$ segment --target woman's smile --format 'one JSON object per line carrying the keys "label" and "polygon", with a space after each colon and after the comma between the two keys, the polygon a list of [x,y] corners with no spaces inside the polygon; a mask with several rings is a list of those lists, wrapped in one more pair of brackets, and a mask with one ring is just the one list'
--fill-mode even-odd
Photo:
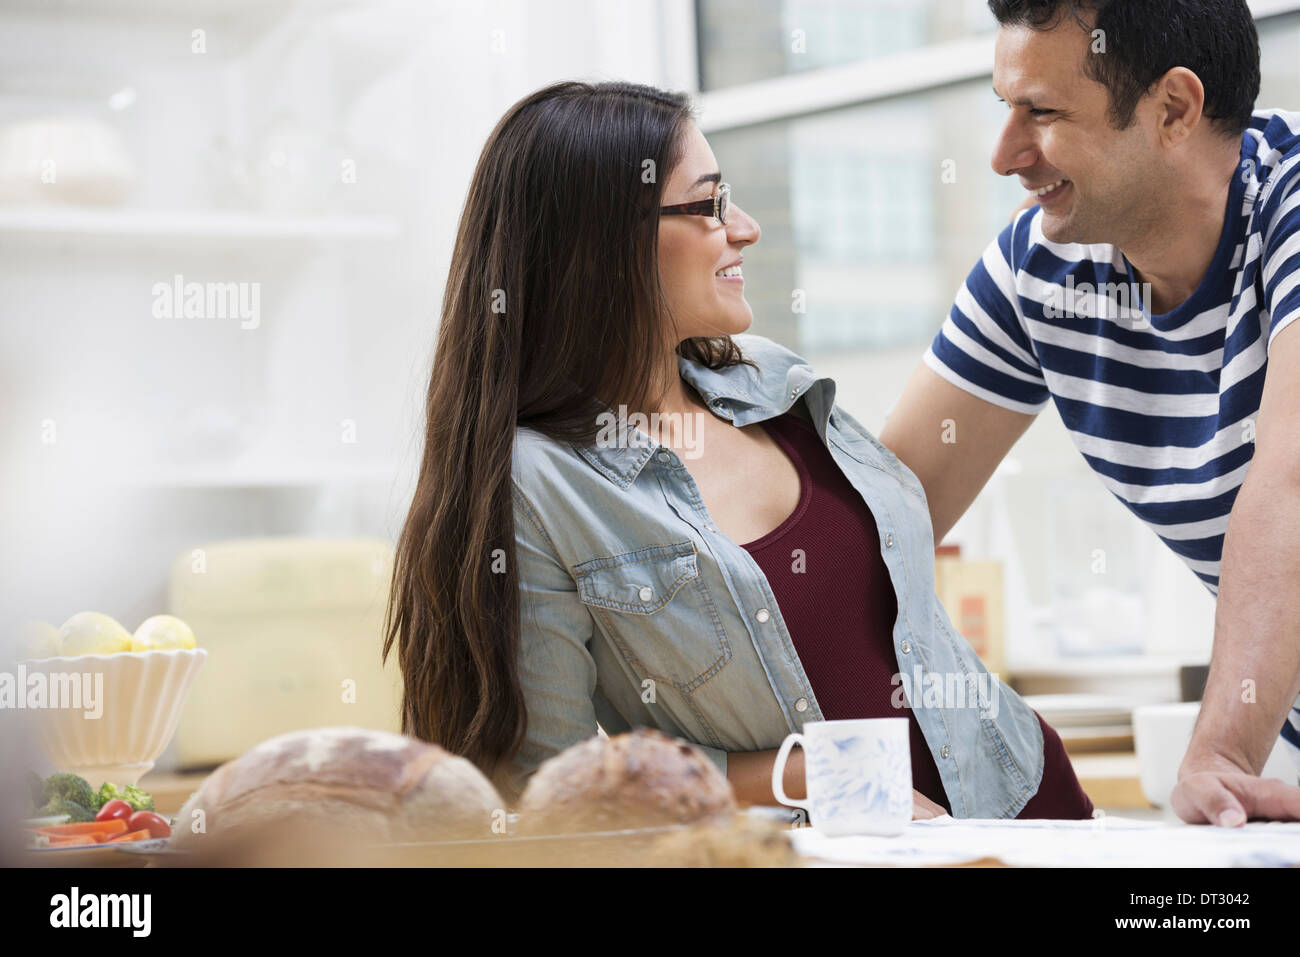
{"label": "woman's smile", "polygon": [[743,258],[715,272],[715,277],[720,281],[725,283],[743,287],[744,281],[741,266]]}

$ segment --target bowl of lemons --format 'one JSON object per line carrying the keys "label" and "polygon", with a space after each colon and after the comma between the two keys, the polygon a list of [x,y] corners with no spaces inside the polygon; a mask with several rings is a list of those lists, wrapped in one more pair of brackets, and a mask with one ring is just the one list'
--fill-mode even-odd
{"label": "bowl of lemons", "polygon": [[207,655],[184,620],[164,614],[148,618],[132,633],[109,615],[80,611],[57,628],[46,622],[29,623],[22,634],[25,705],[45,754],[58,770],[78,774],[96,787],[106,781],[123,786],[136,783],[152,767],[174,735],[186,699]]}

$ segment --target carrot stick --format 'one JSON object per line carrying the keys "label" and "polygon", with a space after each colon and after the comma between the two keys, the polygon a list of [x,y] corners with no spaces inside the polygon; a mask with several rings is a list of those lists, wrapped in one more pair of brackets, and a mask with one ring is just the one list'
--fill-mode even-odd
{"label": "carrot stick", "polygon": [[96,845],[99,843],[93,835],[78,835],[66,837],[49,837],[49,847],[61,847],[87,845]]}
{"label": "carrot stick", "polygon": [[151,834],[147,829],[143,829],[112,837],[101,842],[104,843],[123,843],[149,839]]}
{"label": "carrot stick", "polygon": [[86,835],[91,836],[99,834],[111,836],[117,834],[126,833],[128,825],[126,821],[121,819],[108,820],[110,821],[73,823],[52,826],[35,829],[35,833],[51,837],[62,837]]}

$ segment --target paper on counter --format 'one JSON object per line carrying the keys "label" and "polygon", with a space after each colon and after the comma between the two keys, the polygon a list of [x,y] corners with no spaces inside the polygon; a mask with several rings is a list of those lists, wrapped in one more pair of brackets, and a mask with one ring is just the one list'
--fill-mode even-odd
{"label": "paper on counter", "polygon": [[911,822],[904,833],[896,837],[851,836],[830,838],[813,827],[797,828],[791,833],[795,848],[800,854],[838,864],[916,866],[959,864],[992,857],[1011,866],[1114,867],[1219,867],[1300,866],[1300,823],[1260,822],[1233,829],[1110,817],[1082,821],[957,819],[944,815],[934,819]]}

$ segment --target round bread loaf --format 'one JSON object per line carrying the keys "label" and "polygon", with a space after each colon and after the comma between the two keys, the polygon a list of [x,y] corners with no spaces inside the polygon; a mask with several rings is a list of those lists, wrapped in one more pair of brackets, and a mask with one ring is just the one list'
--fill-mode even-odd
{"label": "round bread loaf", "polygon": [[541,764],[529,781],[519,801],[519,833],[524,834],[578,833],[683,824],[727,817],[736,810],[735,796],[727,779],[700,749],[689,743],[650,729],[640,729],[612,737],[594,737],[571,747]]}
{"label": "round bread loaf", "polygon": [[492,838],[494,821],[504,827],[504,803],[488,779],[470,762],[434,745],[391,732],[353,727],[325,727],[292,732],[268,740],[215,770],[181,808],[169,847],[173,849],[227,857],[231,848],[263,847],[269,839],[283,845],[285,856],[312,851],[318,840],[335,847],[414,841]]}
{"label": "round bread loaf", "polygon": [[724,823],[708,822],[694,825],[685,830],[668,832],[657,837],[646,862],[649,867],[803,867],[803,860],[792,845],[789,826],[772,821],[739,814]]}

